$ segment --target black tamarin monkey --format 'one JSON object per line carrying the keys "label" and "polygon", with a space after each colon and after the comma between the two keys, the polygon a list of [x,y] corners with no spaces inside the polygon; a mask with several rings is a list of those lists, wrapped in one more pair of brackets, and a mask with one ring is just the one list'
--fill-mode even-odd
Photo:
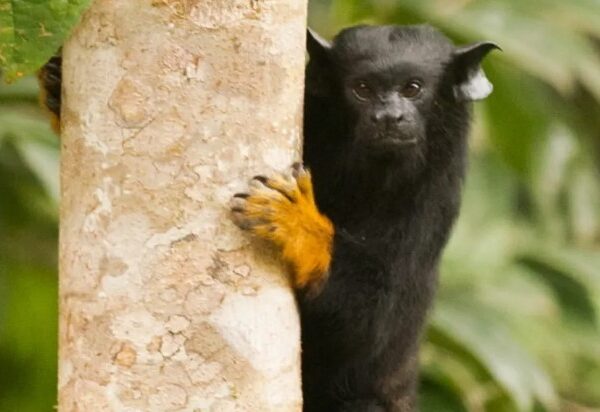
{"label": "black tamarin monkey", "polygon": [[[307,43],[310,59],[306,72],[303,166],[296,163],[290,173],[256,176],[248,192],[234,195],[231,215],[238,226],[276,244],[290,267],[299,302],[302,331],[302,369],[305,412],[410,412],[416,410],[417,359],[420,334],[436,287],[439,258],[459,209],[461,185],[465,171],[470,101],[484,98],[493,90],[479,64],[496,45],[487,41],[457,48],[443,34],[428,26],[358,26],[341,31],[330,44],[309,31]],[[60,60],[57,56],[40,73],[40,80],[45,86],[47,107],[58,116],[60,105]]]}
{"label": "black tamarin monkey", "polygon": [[465,170],[470,101],[485,98],[493,89],[479,66],[484,56],[497,46],[489,41],[456,48],[443,34],[428,26],[360,26],[341,31],[330,44],[309,31],[308,38],[309,63],[306,72],[303,167],[295,165],[290,175],[257,176],[249,191],[235,196],[232,207],[235,222],[241,227],[278,244],[293,273],[301,315],[304,412],[407,412],[416,410],[417,356],[421,330],[436,287],[438,262],[459,209],[461,186]]}

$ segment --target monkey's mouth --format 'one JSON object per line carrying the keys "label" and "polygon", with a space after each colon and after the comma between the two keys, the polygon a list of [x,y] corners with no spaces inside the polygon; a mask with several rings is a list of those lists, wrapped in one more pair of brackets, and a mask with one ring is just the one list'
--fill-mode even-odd
{"label": "monkey's mouth", "polygon": [[392,144],[396,145],[397,146],[411,146],[416,144],[418,139],[414,138],[410,139],[392,138],[388,138],[387,140]]}
{"label": "monkey's mouth", "polygon": [[372,156],[381,157],[379,156],[387,157],[391,156],[395,157],[408,155],[416,150],[418,139],[414,138],[410,139],[404,139],[396,137],[387,137],[382,139],[372,139],[367,143],[368,151]]}
{"label": "monkey's mouth", "polygon": [[417,144],[418,139],[414,137],[405,137],[401,135],[394,133],[384,132],[382,133],[378,133],[376,137],[371,143],[376,146],[399,147],[407,147],[412,146]]}

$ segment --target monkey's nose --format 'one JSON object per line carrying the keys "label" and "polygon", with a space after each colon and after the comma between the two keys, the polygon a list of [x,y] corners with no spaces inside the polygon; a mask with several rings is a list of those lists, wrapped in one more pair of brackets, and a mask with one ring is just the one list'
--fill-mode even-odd
{"label": "monkey's nose", "polygon": [[404,119],[404,114],[401,112],[379,111],[371,114],[371,121],[375,124],[386,124],[390,125],[396,123],[401,123]]}

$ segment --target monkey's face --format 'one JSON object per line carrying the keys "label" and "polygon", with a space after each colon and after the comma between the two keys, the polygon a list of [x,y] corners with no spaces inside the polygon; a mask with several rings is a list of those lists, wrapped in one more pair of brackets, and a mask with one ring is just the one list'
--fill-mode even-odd
{"label": "monkey's face", "polygon": [[464,47],[456,47],[443,34],[429,26],[358,26],[341,31],[331,44],[309,32],[308,48],[312,60],[307,73],[309,93],[330,96],[332,104],[341,103],[350,131],[351,144],[359,151],[370,155],[419,159],[423,160],[429,147],[438,144],[432,140],[440,138],[440,133],[431,133],[430,130],[444,130],[450,125],[444,125],[446,108],[463,104],[464,102],[484,98],[491,90],[491,86],[483,74],[479,65],[482,58],[492,49],[498,47],[491,43],[479,43]]}
{"label": "monkey's face", "polygon": [[427,137],[427,113],[431,112],[437,86],[437,77],[424,67],[406,62],[394,62],[389,66],[386,61],[370,60],[356,63],[343,79],[341,89],[352,120],[354,143],[374,153],[404,153],[421,149]]}
{"label": "monkey's face", "polygon": [[446,67],[451,58],[453,48],[450,42],[436,31],[428,29],[387,26],[380,27],[361,27],[342,32],[334,41],[330,56],[341,82],[338,86],[348,109],[353,127],[353,141],[363,150],[375,155],[400,155],[405,156],[422,153],[427,142],[428,114],[432,112]]}

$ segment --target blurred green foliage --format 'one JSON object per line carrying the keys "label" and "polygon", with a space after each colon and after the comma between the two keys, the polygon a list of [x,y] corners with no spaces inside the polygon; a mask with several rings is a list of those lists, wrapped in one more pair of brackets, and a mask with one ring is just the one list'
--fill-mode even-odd
{"label": "blurred green foliage", "polygon": [[51,411],[56,401],[57,305],[57,222],[58,174],[58,141],[51,131],[46,118],[41,114],[37,104],[37,84],[31,77],[11,86],[0,85],[0,411],[38,412]]}
{"label": "blurred green foliage", "polygon": [[[460,43],[485,39],[499,43],[505,52],[488,57],[485,68],[496,89],[489,99],[476,105],[470,169],[466,185],[462,213],[444,257],[439,295],[422,352],[423,376],[421,395],[423,412],[600,411],[600,344],[599,319],[600,297],[600,1],[592,0],[312,0],[310,10],[310,24],[327,37],[346,25],[362,23],[433,23]],[[56,256],[58,180],[58,142],[37,107],[35,82],[29,77],[11,86],[0,85],[0,411],[50,411],[55,402],[56,368]]]}

